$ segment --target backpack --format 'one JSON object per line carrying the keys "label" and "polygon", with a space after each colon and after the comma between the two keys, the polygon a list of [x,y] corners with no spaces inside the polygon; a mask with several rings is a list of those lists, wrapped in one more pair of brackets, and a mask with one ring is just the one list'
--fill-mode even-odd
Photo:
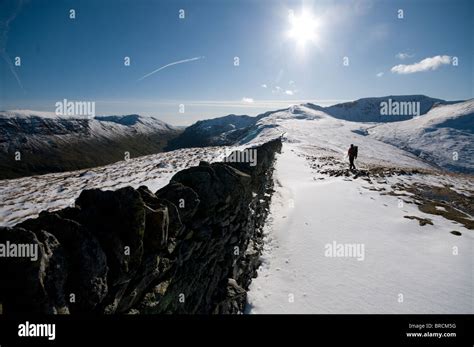
{"label": "backpack", "polygon": [[354,154],[354,158],[357,158],[358,154],[358,146],[354,146],[353,148],[354,148],[353,152]]}

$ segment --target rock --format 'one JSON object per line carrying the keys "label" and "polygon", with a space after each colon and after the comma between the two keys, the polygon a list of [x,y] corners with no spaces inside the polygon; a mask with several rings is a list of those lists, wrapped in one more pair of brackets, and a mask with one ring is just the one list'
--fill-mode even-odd
{"label": "rock", "polygon": [[127,187],[114,191],[103,191],[96,189],[83,191],[76,201],[81,210],[79,222],[91,232],[98,240],[107,257],[109,271],[107,276],[109,293],[106,304],[108,313],[114,313],[117,306],[129,282],[134,275],[141,262],[143,254],[143,240],[145,232],[145,205],[139,193],[131,187]]}
{"label": "rock", "polygon": [[14,247],[27,246],[30,251],[29,255],[34,257],[24,257],[12,256],[0,258],[0,272],[2,276],[0,287],[0,301],[3,305],[3,313],[9,314],[14,313],[33,313],[37,314],[44,313],[68,313],[64,292],[64,285],[67,278],[67,268],[62,247],[53,235],[42,230],[36,234],[31,231],[19,227],[7,228],[1,227],[0,232],[0,245],[10,244]]}
{"label": "rock", "polygon": [[224,300],[218,304],[214,312],[216,314],[236,314],[243,313],[245,308],[247,293],[242,287],[238,285],[235,279],[229,278],[226,289],[227,292]]}
{"label": "rock", "polygon": [[176,238],[182,237],[183,232],[185,229],[181,221],[181,218],[177,207],[171,202],[165,199],[160,199],[160,203],[168,209],[169,220],[168,231],[168,235],[172,240]]}
{"label": "rock", "polygon": [[200,216],[204,215],[209,216],[208,212],[212,211],[220,202],[224,202],[230,197],[229,201],[235,202],[242,198],[238,196],[249,193],[250,181],[250,176],[228,165],[220,163],[215,163],[209,166],[199,166],[183,170],[174,175],[172,180],[191,188],[199,196],[200,202],[199,208]]}
{"label": "rock", "polygon": [[159,208],[153,209],[149,207],[145,207],[146,219],[146,223],[144,239],[144,249],[145,253],[153,253],[159,250],[163,249],[167,246],[168,238],[168,224],[169,226],[168,210],[166,206],[160,206]]}
{"label": "rock", "polygon": [[[263,247],[263,227],[268,211],[273,188],[272,176],[274,155],[281,147],[281,141],[272,141],[257,148],[257,165],[251,166],[247,163],[206,163],[178,172],[167,185],[154,194],[144,186],[138,188],[126,187],[115,191],[83,190],[74,206],[56,212],[42,212],[38,218],[28,220],[13,228],[0,228],[0,241],[24,242],[39,246],[38,260],[33,261],[16,258],[0,259],[0,270],[3,276],[0,282],[0,301],[5,312],[64,313],[180,313],[185,314],[242,313],[245,307],[246,291],[260,264],[260,257]],[[70,294],[74,294],[76,302],[69,302]]]}
{"label": "rock", "polygon": [[36,233],[42,230],[46,230],[55,236],[65,250],[65,256],[69,270],[75,276],[68,276],[66,295],[74,294],[75,298],[75,302],[70,307],[71,312],[80,311],[78,312],[93,310],[103,300],[107,293],[107,275],[108,269],[106,256],[101,247],[97,239],[77,222],[67,219],[62,219],[58,213],[50,213],[46,214],[42,214],[36,219],[30,219],[18,225]]}
{"label": "rock", "polygon": [[415,216],[405,216],[403,217],[409,219],[414,220],[418,220],[420,226],[424,226],[428,224],[431,225],[433,225],[433,223],[431,219],[427,218],[423,218]]}
{"label": "rock", "polygon": [[171,181],[169,184],[156,192],[155,195],[161,199],[164,199],[169,201],[176,206],[179,213],[180,219],[183,223],[190,220],[194,215],[197,211],[200,201],[196,192],[180,183]]}
{"label": "rock", "polygon": [[137,189],[143,200],[148,207],[155,210],[162,210],[167,209],[168,218],[167,216],[168,222],[167,233],[170,238],[175,238],[179,236],[183,229],[183,227],[179,213],[177,207],[173,203],[168,200],[161,198],[159,198],[145,187],[146,186],[142,186]]}

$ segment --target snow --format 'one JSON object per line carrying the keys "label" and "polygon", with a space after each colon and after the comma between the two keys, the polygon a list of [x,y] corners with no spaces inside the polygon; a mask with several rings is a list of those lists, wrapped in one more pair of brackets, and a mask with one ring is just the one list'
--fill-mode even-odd
{"label": "snow", "polygon": [[[305,151],[298,144],[284,143],[282,154],[278,156],[275,173],[276,189],[266,230],[266,242],[262,266],[248,293],[248,313],[473,313],[472,257],[473,243],[472,232],[457,225],[463,236],[459,239],[448,232],[453,229],[453,223],[442,217],[422,214],[414,204],[406,204],[399,209],[397,197],[365,189],[366,182],[358,180],[348,181],[338,177],[321,180],[313,180],[314,174],[301,154]],[[353,258],[333,258],[325,256],[325,246],[334,242],[364,245],[365,255],[363,262]],[[406,214],[431,218],[434,224],[421,227],[416,221],[403,218]],[[458,246],[459,254],[453,255],[453,246]],[[403,294],[403,303],[398,302],[399,294]]]}
{"label": "snow", "polygon": [[51,119],[60,118],[60,117],[53,112],[39,111],[30,110],[26,109],[17,109],[19,110],[14,110],[0,111],[0,118],[28,118],[32,117],[51,118]]}
{"label": "snow", "polygon": [[[335,119],[322,110],[302,105],[278,112],[258,122],[256,130],[244,140],[254,143],[260,143],[283,134],[285,141],[282,154],[278,156],[274,176],[276,183],[270,214],[265,229],[266,238],[262,266],[252,283],[248,295],[247,313],[473,313],[473,294],[474,290],[472,253],[474,245],[472,231],[441,216],[422,213],[414,203],[405,203],[399,208],[399,197],[380,193],[381,190],[405,194],[403,200],[412,198],[413,194],[393,188],[393,184],[429,184],[433,186],[452,186],[455,191],[468,195],[474,188],[471,176],[447,175],[436,169],[436,161],[428,162],[405,150],[400,143],[385,143],[393,130],[402,143],[401,128],[408,133],[441,126],[449,121],[449,127],[459,128],[467,122],[460,117],[472,114],[472,100],[464,103],[435,107],[427,114],[412,120],[376,126],[372,123],[358,123]],[[308,155],[313,156],[315,165],[334,165],[331,161],[323,158],[330,156],[347,164],[346,151],[351,143],[359,146],[359,157],[355,164],[360,168],[368,168],[374,165],[395,168],[414,168],[422,170],[426,174],[388,177],[369,183],[363,180],[344,177],[331,177],[316,171],[309,166]],[[336,244],[364,246],[363,261],[353,257],[325,257],[326,246]],[[459,142],[465,140],[456,133],[451,133],[451,137],[434,141],[438,146],[444,142]],[[412,216],[431,219],[434,224],[421,226],[418,221],[403,217]],[[419,147],[428,152],[435,149],[420,141]],[[458,237],[451,234],[452,230],[460,231],[462,236]],[[382,141],[372,135],[375,131],[383,137]],[[453,247],[458,247],[458,255],[453,255]],[[474,142],[470,137],[465,146]],[[471,158],[470,152],[461,152]],[[400,293],[404,301],[399,303]]]}
{"label": "snow", "polygon": [[104,190],[115,190],[127,186],[137,188],[142,185],[146,186],[153,192],[166,185],[175,173],[188,167],[198,165],[201,160],[209,162],[222,161],[229,149],[225,147],[209,147],[205,148],[190,148],[139,157],[105,166],[89,169],[60,173],[56,173],[1,181],[0,194],[2,201],[0,208],[0,226],[12,226],[26,219],[36,217],[42,210],[55,211],[72,205],[83,189],[91,189],[98,188]]}
{"label": "snow", "polygon": [[41,152],[50,147],[62,148],[63,144],[69,144],[86,140],[91,141],[95,139],[100,140],[110,140],[145,134],[157,134],[176,133],[179,129],[151,116],[128,115],[124,116],[98,116],[94,118],[83,116],[76,117],[70,116],[59,116],[54,113],[28,110],[15,110],[11,111],[0,111],[0,133],[4,141],[0,141],[0,152],[7,154],[13,150],[25,148],[29,151],[37,150]]}
{"label": "snow", "polygon": [[[98,168],[2,181],[1,190],[0,225],[13,225],[25,219],[37,216],[40,211],[61,209],[73,203],[83,189],[97,188],[111,190],[126,186],[146,185],[153,192],[165,185],[176,172],[204,161],[220,161],[233,150],[240,150],[280,137],[284,139],[282,154],[277,156],[275,175],[275,190],[265,231],[266,238],[262,266],[249,288],[247,312],[252,313],[473,313],[473,233],[462,225],[438,215],[425,214],[414,204],[416,197],[400,188],[401,184],[427,184],[440,187],[448,187],[471,198],[474,190],[472,175],[447,174],[438,167],[451,167],[446,153],[458,149],[463,168],[471,169],[474,158],[472,131],[469,127],[472,117],[473,99],[466,102],[433,107],[427,114],[405,121],[379,125],[372,123],[354,122],[332,117],[324,108],[307,105],[292,106],[288,109],[265,113],[255,120],[234,116],[212,122],[212,131],[231,122],[237,129],[247,123],[251,128],[238,146],[182,149],[133,159]],[[359,178],[330,176],[317,168],[339,168],[347,163],[346,152],[351,143],[360,147],[357,168],[416,169],[424,173],[380,178],[369,182]],[[334,243],[364,246],[364,257],[325,257],[326,246]],[[116,133],[125,126],[116,122],[94,120],[90,133],[98,135],[108,131]],[[404,217],[430,218],[434,224],[421,226],[417,220]],[[404,194],[403,201],[408,201],[399,207],[400,197],[383,193]],[[196,127],[206,127],[210,122],[197,122]],[[461,232],[461,237],[451,234],[452,229]],[[459,254],[453,255],[453,247],[457,247]],[[349,104],[345,111],[352,112]]]}
{"label": "snow", "polygon": [[413,117],[412,115],[400,115],[396,116],[388,115],[381,115],[381,103],[390,101],[397,102],[412,102],[419,103],[420,109],[420,114],[426,114],[435,104],[440,104],[451,103],[440,99],[431,98],[424,95],[390,95],[392,96],[364,98],[353,101],[334,105],[327,107],[323,107],[316,105],[308,104],[308,106],[321,110],[333,117],[349,121],[358,122],[397,122],[401,120],[409,119]]}
{"label": "snow", "polygon": [[430,110],[427,114],[413,119],[395,123],[377,125],[367,129],[371,137],[389,143],[418,155],[425,160],[435,163],[441,167],[456,171],[474,173],[474,99],[450,105],[440,105]]}
{"label": "snow", "polygon": [[284,134],[289,134],[289,141],[300,144],[304,147],[316,148],[338,157],[342,160],[346,157],[349,144],[360,145],[359,159],[369,164],[384,164],[390,166],[426,169],[435,169],[432,165],[421,161],[414,155],[390,145],[360,134],[354,131],[359,129],[363,126],[370,126],[371,123],[357,123],[336,119],[321,111],[314,110],[305,106],[296,106],[288,110],[280,111],[270,117],[262,118],[257,124],[261,131],[247,142],[254,143],[262,143]]}
{"label": "snow", "polygon": [[110,123],[119,124],[117,125],[131,127],[142,133],[148,133],[158,131],[164,131],[177,128],[166,123],[153,116],[142,116],[134,114],[132,115],[110,116],[97,116],[93,119],[100,122],[100,123],[110,125]]}

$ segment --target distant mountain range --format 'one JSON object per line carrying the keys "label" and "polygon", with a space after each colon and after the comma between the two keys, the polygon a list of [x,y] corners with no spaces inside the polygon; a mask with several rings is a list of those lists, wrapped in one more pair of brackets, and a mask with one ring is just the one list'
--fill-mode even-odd
{"label": "distant mountain range", "polygon": [[[199,121],[189,127],[178,137],[169,142],[167,149],[175,149],[189,147],[198,147],[214,145],[230,145],[249,137],[249,133],[262,130],[262,127],[256,127],[257,123],[262,119],[278,113],[283,110],[277,110],[260,114],[254,117],[250,117],[245,115],[233,115],[207,120]],[[342,103],[327,107],[323,107],[315,104],[310,103],[304,104],[304,106],[324,113],[335,118],[355,122],[395,122],[407,120],[413,118],[413,115],[381,115],[381,103],[390,101],[410,103],[413,102],[418,102],[420,115],[426,114],[431,108],[437,105],[457,103],[429,97],[422,95],[407,95],[405,96],[389,96],[383,97],[365,98],[350,102]],[[294,117],[305,117],[305,115],[298,116],[294,111]]]}
{"label": "distant mountain range", "polygon": [[[94,167],[139,156],[183,148],[246,144],[264,133],[282,134],[280,119],[308,119],[327,118],[360,123],[359,134],[372,137],[391,144],[414,154],[424,160],[432,161],[436,165],[455,171],[468,172],[474,171],[473,157],[473,101],[447,101],[420,95],[408,95],[359,99],[355,101],[324,107],[311,103],[263,113],[254,117],[246,115],[231,115],[198,122],[184,129],[172,126],[152,116],[127,115],[97,116],[89,119],[85,118],[59,117],[52,113],[25,110],[0,112],[0,179],[11,178]],[[415,114],[382,114],[381,104],[412,103],[417,106]],[[452,162],[451,156],[460,156],[460,160]]]}
{"label": "distant mountain range", "polygon": [[80,118],[57,116],[53,113],[24,110],[0,112],[0,179],[11,178],[54,172],[58,172],[99,166],[122,160],[163,151],[169,140],[176,137],[183,131],[179,128],[174,127],[156,118],[136,115],[112,116],[97,116],[93,118]]}
{"label": "distant mountain range", "polygon": [[[391,96],[372,98],[365,98],[350,102],[324,107],[310,103],[291,107],[287,109],[267,112],[254,117],[233,115],[198,122],[189,127],[179,136],[170,142],[167,149],[221,145],[231,145],[244,144],[268,133],[281,134],[285,131],[281,126],[281,120],[292,119],[313,120],[323,118],[360,123],[359,135],[369,136],[403,149],[436,166],[458,172],[474,173],[474,131],[474,100],[462,101],[448,101],[432,98],[422,95],[407,95],[405,96]],[[416,105],[418,114],[382,114],[381,109],[382,102],[392,105],[406,103]],[[318,132],[318,127],[314,126],[314,131]]]}
{"label": "distant mountain range", "polygon": [[379,124],[367,128],[367,134],[371,137],[397,147],[414,154],[421,159],[451,171],[469,173],[474,173],[474,99],[446,105],[436,105],[425,115],[397,123],[385,124]]}
{"label": "distant mountain range", "polygon": [[457,101],[453,102],[429,97],[422,95],[394,95],[392,96],[365,98],[360,99],[350,102],[342,103],[327,107],[321,107],[317,105],[307,104],[305,105],[315,109],[320,110],[332,116],[332,117],[349,121],[360,122],[396,122],[406,120],[413,118],[414,114],[404,114],[400,111],[398,115],[390,114],[383,114],[381,104],[388,104],[403,103],[407,104],[419,103],[418,115],[426,114],[433,106],[441,104],[447,104],[456,103]]}

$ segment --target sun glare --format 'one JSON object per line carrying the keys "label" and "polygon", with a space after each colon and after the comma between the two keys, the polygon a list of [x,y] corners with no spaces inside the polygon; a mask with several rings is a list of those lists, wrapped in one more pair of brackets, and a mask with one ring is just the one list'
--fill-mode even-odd
{"label": "sun glare", "polygon": [[290,12],[289,20],[291,27],[287,35],[292,39],[296,40],[299,46],[304,46],[308,42],[313,42],[317,40],[318,36],[317,37],[318,22],[314,16],[308,11],[304,11],[298,16]]}

